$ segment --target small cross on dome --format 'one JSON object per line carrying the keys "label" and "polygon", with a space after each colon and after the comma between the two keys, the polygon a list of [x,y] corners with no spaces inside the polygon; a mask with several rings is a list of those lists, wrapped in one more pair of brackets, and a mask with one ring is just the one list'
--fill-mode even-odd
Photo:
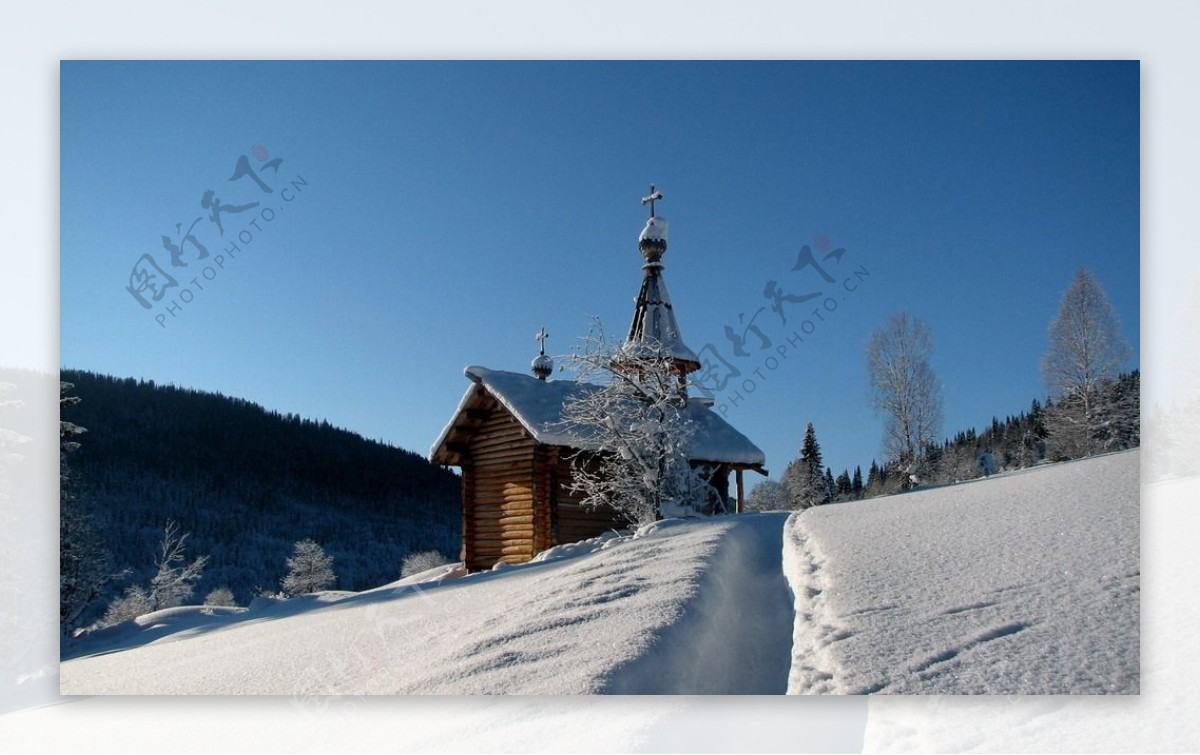
{"label": "small cross on dome", "polygon": [[655,217],[655,202],[663,199],[663,195],[661,191],[656,190],[655,185],[651,185],[649,195],[642,198],[640,202],[644,205],[649,203],[650,207],[650,217]]}

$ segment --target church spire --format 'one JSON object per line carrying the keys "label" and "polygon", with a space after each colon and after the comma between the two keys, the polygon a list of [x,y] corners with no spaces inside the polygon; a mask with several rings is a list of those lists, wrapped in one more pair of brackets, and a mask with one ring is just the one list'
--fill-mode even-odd
{"label": "church spire", "polygon": [[677,323],[668,291],[662,273],[664,267],[661,260],[667,249],[668,224],[666,219],[656,215],[655,203],[663,199],[663,194],[652,184],[649,195],[642,198],[642,204],[650,205],[650,216],[639,236],[638,247],[645,260],[643,282],[635,304],[635,310],[628,336],[622,349],[624,353],[636,357],[662,357],[672,360],[681,377],[700,368],[699,358],[684,343]]}

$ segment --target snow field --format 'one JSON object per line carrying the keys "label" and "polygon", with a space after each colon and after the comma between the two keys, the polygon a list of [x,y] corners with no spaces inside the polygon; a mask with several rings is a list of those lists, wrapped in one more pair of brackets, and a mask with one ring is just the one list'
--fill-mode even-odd
{"label": "snow field", "polygon": [[1001,694],[1136,694],[1140,688],[1139,649],[1138,452],[1128,452],[893,497],[814,508],[799,514],[767,513],[699,520],[664,520],[627,535],[616,533],[551,549],[530,563],[467,576],[453,564],[362,593],[325,593],[284,601],[259,600],[245,610],[206,613],[196,607],[160,612],[88,637],[59,669],[63,694],[287,694],[301,706],[325,706],[326,695],[461,694]]}
{"label": "snow field", "polygon": [[1139,690],[1139,453],[1133,451],[899,496],[811,509],[787,522],[785,565],[796,595],[796,622],[790,692],[864,694],[1137,694]]}
{"label": "snow field", "polygon": [[[148,635],[152,642],[122,651],[73,659],[60,664],[62,694],[276,694],[304,700],[321,695],[422,694],[575,694],[613,692],[695,693],[720,691],[726,683],[741,691],[782,692],[785,686],[791,613],[779,563],[782,514],[699,522],[665,521],[644,529],[634,537],[598,538],[588,544],[567,546],[540,562],[429,584],[405,580],[366,593],[333,595],[322,605],[319,596],[258,606],[202,626],[190,623],[173,633]],[[769,622],[756,619],[762,599],[773,605]],[[726,611],[726,599],[741,600],[742,617]],[[696,648],[711,650],[711,658],[698,661]],[[743,590],[749,574],[754,574],[752,590]]]}

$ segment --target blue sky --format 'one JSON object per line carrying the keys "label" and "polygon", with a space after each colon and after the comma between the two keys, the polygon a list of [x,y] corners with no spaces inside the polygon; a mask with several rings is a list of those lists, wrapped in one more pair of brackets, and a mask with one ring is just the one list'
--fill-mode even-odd
{"label": "blue sky", "polygon": [[[717,397],[731,422],[763,447],[776,476],[794,455],[811,420],[834,472],[880,457],[881,421],[869,407],[863,347],[871,330],[902,309],[926,321],[935,336],[934,369],[944,384],[946,435],[1025,408],[1044,392],[1038,368],[1050,320],[1075,269],[1087,264],[1107,290],[1139,365],[1139,68],[1137,62],[877,63],[526,63],[64,62],[61,69],[61,364],[217,391],[332,423],[424,453],[450,417],[467,383],[461,371],[469,363],[524,372],[536,351],[535,330],[545,324],[550,353],[566,353],[596,315],[613,334],[626,329],[642,274],[635,240],[646,215],[638,200],[653,181],[666,195],[658,211],[672,222],[666,274],[685,341],[741,371]],[[145,310],[126,289],[133,266],[146,253],[179,284]],[[847,250],[827,265],[833,285],[810,269],[792,271],[803,245]],[[199,217],[193,234],[211,253],[206,261],[184,243],[185,268],[171,268],[161,236],[177,239]],[[750,334],[745,358],[734,355],[724,327],[741,331],[754,315],[771,348]],[[785,324],[763,293],[770,280],[790,297],[822,292],[804,305],[784,300]],[[223,237],[200,204],[209,189],[225,204]],[[249,175],[229,181],[241,155],[273,192],[263,192]],[[806,326],[775,370],[762,361]],[[831,297],[837,309],[816,317],[811,309]],[[852,292],[842,282],[865,267]],[[173,316],[164,305],[187,296]]]}

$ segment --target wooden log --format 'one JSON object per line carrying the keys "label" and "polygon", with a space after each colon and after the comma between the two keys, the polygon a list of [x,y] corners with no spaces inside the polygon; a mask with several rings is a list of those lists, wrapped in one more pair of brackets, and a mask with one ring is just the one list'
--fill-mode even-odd
{"label": "wooden log", "polygon": [[516,476],[532,477],[532,466],[526,458],[507,458],[475,457],[476,467],[475,474],[482,478],[495,478],[507,475]]}
{"label": "wooden log", "polygon": [[483,519],[477,518],[471,525],[472,531],[477,531],[486,530],[496,532],[517,530],[520,529],[531,529],[533,525],[531,515],[527,513],[523,516],[524,522],[510,521],[501,524],[498,518],[492,519]]}
{"label": "wooden log", "polygon": [[502,494],[478,496],[474,502],[476,508],[493,507],[497,507],[507,505],[520,506],[533,508],[533,499],[531,495],[514,493],[509,495]]}
{"label": "wooden log", "polygon": [[502,477],[490,477],[474,480],[476,489],[493,490],[521,489],[529,491],[532,487],[532,480],[525,476],[517,477],[510,475]]}
{"label": "wooden log", "polygon": [[491,504],[485,509],[476,509],[475,521],[497,521],[502,518],[510,518],[523,517],[527,520],[532,521],[533,509],[532,505],[528,503],[516,502],[518,503],[507,503]]}
{"label": "wooden log", "polygon": [[531,482],[528,478],[508,476],[503,478],[492,478],[479,480],[475,480],[476,491],[481,490],[493,493],[501,493],[511,490],[521,490],[532,493],[532,486]]}
{"label": "wooden log", "polygon": [[518,462],[527,467],[533,466],[529,464],[529,454],[533,453],[532,449],[513,447],[501,447],[486,449],[474,448],[470,449],[470,457],[482,465],[500,465],[500,463],[511,463],[516,466]]}
{"label": "wooden log", "polygon": [[525,494],[513,493],[509,495],[499,493],[488,495],[477,495],[474,502],[475,508],[501,506],[507,504],[522,505],[532,508],[533,500],[531,494]]}
{"label": "wooden log", "polygon": [[481,503],[496,503],[506,501],[519,501],[532,502],[533,498],[532,492],[515,488],[506,491],[501,489],[477,491],[475,495],[476,502]]}
{"label": "wooden log", "polygon": [[531,437],[519,426],[508,428],[491,428],[484,426],[474,433],[471,439],[471,444],[477,446],[490,445],[500,443],[522,443],[532,447],[535,443]]}
{"label": "wooden log", "polygon": [[502,512],[533,511],[533,503],[531,499],[519,499],[490,498],[476,501],[473,507],[477,517],[492,514],[498,515]]}
{"label": "wooden log", "polygon": [[533,510],[526,510],[498,510],[489,512],[485,515],[475,517],[474,526],[500,527],[505,526],[533,526]]}
{"label": "wooden log", "polygon": [[495,516],[477,517],[472,525],[473,529],[487,528],[492,530],[511,529],[533,529],[533,512],[497,512]]}
{"label": "wooden log", "polygon": [[528,524],[532,523],[533,517],[533,509],[498,509],[487,512],[480,516],[474,517],[471,526],[476,527],[480,526],[499,527],[502,518],[515,525],[518,518]]}
{"label": "wooden log", "polygon": [[523,495],[532,497],[533,493],[531,486],[510,481],[508,482],[490,482],[482,484],[476,484],[475,489],[476,498],[485,497],[500,497],[508,495]]}
{"label": "wooden log", "polygon": [[518,481],[511,480],[503,481],[496,480],[492,481],[477,482],[475,486],[476,497],[482,495],[500,496],[510,493],[522,493],[528,495],[532,495],[531,486]]}
{"label": "wooden log", "polygon": [[497,539],[481,539],[478,544],[480,553],[485,552],[494,552],[497,550],[504,553],[520,553],[532,551],[532,539],[505,539],[501,540]]}
{"label": "wooden log", "polygon": [[495,483],[516,482],[527,485],[532,483],[532,471],[528,465],[518,462],[509,461],[488,465],[476,474],[476,478],[482,482]]}
{"label": "wooden log", "polygon": [[474,532],[474,537],[481,542],[502,542],[508,544],[528,544],[532,547],[534,541],[534,537],[532,529],[505,531],[489,530],[478,530]]}
{"label": "wooden log", "polygon": [[531,518],[527,518],[522,522],[514,522],[502,524],[494,521],[476,521],[471,530],[476,533],[481,533],[485,532],[497,535],[518,535],[525,536],[520,533],[532,533],[533,529],[533,524]]}
{"label": "wooden log", "polygon": [[470,452],[475,455],[486,455],[511,451],[519,451],[532,455],[533,445],[530,441],[517,438],[502,439],[497,438],[484,441],[476,439],[469,441]]}
{"label": "wooden log", "polygon": [[507,563],[517,564],[529,562],[534,554],[532,548],[521,550],[505,550],[503,556],[507,559]]}

